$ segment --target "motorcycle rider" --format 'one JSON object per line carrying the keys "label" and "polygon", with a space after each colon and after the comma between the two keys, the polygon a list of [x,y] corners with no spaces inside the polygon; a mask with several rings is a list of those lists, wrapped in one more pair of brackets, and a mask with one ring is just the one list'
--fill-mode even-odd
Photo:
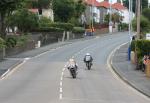
{"label": "motorcycle rider", "polygon": [[70,61],[68,61],[66,66],[68,70],[73,67],[74,68],[75,68],[77,72],[78,66],[78,65],[74,59],[72,58],[70,59],[68,60]]}
{"label": "motorcycle rider", "polygon": [[90,53],[86,53],[85,58],[84,56],[84,61],[86,64],[87,67],[88,63],[91,63],[92,66],[94,64],[92,64],[93,59]]}

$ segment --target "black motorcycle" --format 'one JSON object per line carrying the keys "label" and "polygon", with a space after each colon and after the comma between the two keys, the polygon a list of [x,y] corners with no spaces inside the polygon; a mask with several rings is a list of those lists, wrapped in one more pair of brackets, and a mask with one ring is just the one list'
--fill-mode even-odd
{"label": "black motorcycle", "polygon": [[86,62],[86,66],[88,69],[89,71],[91,69],[92,63],[93,62]]}
{"label": "black motorcycle", "polygon": [[73,78],[76,78],[77,72],[77,68],[75,67],[70,67],[69,70],[70,70],[70,74],[71,74]]}

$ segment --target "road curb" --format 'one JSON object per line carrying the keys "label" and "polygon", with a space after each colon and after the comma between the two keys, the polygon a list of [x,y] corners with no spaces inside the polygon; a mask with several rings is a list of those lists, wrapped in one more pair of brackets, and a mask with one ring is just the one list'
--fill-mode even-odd
{"label": "road curb", "polygon": [[22,63],[24,62],[22,61],[18,61],[18,62],[14,64],[9,68],[8,68],[6,72],[3,73],[0,77],[0,79],[4,78],[9,72]]}
{"label": "road curb", "polygon": [[113,64],[112,60],[114,56],[113,56],[116,52],[116,51],[122,47],[122,46],[126,45],[125,43],[124,45],[120,45],[118,49],[114,50],[114,51],[111,56],[109,63],[112,69],[117,76],[124,82],[133,88],[147,97],[150,98],[150,94],[148,94],[141,90],[137,87],[136,86],[135,84],[129,81],[128,80],[128,79],[124,77],[118,72],[116,68]]}

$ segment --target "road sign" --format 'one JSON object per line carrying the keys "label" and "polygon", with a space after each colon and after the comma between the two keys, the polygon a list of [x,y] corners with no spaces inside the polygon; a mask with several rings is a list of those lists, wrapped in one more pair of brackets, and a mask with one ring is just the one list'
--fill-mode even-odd
{"label": "road sign", "polygon": [[146,39],[149,40],[150,40],[150,33],[147,33],[146,35]]}

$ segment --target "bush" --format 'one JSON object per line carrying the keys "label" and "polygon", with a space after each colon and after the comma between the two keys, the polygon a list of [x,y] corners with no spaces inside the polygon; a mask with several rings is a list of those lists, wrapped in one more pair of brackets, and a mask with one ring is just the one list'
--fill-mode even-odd
{"label": "bush", "polygon": [[22,46],[27,42],[29,37],[27,36],[29,35],[21,35],[23,36],[18,36],[17,39],[17,44],[15,45],[19,46]]}
{"label": "bush", "polygon": [[64,29],[53,27],[41,27],[39,28],[31,31],[36,32],[63,32],[64,30]]}
{"label": "bush", "polygon": [[68,22],[76,26],[82,25],[81,24],[77,18],[73,17],[72,17]]}
{"label": "bush", "polygon": [[6,44],[7,48],[13,48],[17,46],[22,46],[27,42],[29,37],[27,36],[29,35],[22,35],[20,36],[15,36],[7,37],[6,40]]}
{"label": "bush", "polygon": [[122,23],[118,25],[118,29],[121,30],[128,30],[128,24],[124,23]]}
{"label": "bush", "polygon": [[85,29],[82,27],[74,27],[72,32],[75,33],[85,33]]}
{"label": "bush", "polygon": [[53,23],[52,22],[51,27],[59,28],[62,29],[66,31],[72,31],[73,29],[73,25],[70,23],[62,23],[56,22],[58,23]]}
{"label": "bush", "polygon": [[150,8],[145,8],[142,13],[150,22]]}
{"label": "bush", "polygon": [[131,50],[134,51],[136,50],[137,51],[138,63],[139,61],[139,64],[142,59],[144,55],[149,55],[150,53],[150,40],[134,40],[136,41],[132,41],[131,44]]}
{"label": "bush", "polygon": [[5,46],[5,42],[1,37],[0,39],[0,48],[4,48]]}
{"label": "bush", "polygon": [[41,17],[39,21],[39,25],[40,29],[42,27],[50,27],[52,22],[51,20],[45,17]]}
{"label": "bush", "polygon": [[14,37],[8,37],[6,40],[6,44],[7,48],[12,48],[16,46],[17,44],[17,39]]}

